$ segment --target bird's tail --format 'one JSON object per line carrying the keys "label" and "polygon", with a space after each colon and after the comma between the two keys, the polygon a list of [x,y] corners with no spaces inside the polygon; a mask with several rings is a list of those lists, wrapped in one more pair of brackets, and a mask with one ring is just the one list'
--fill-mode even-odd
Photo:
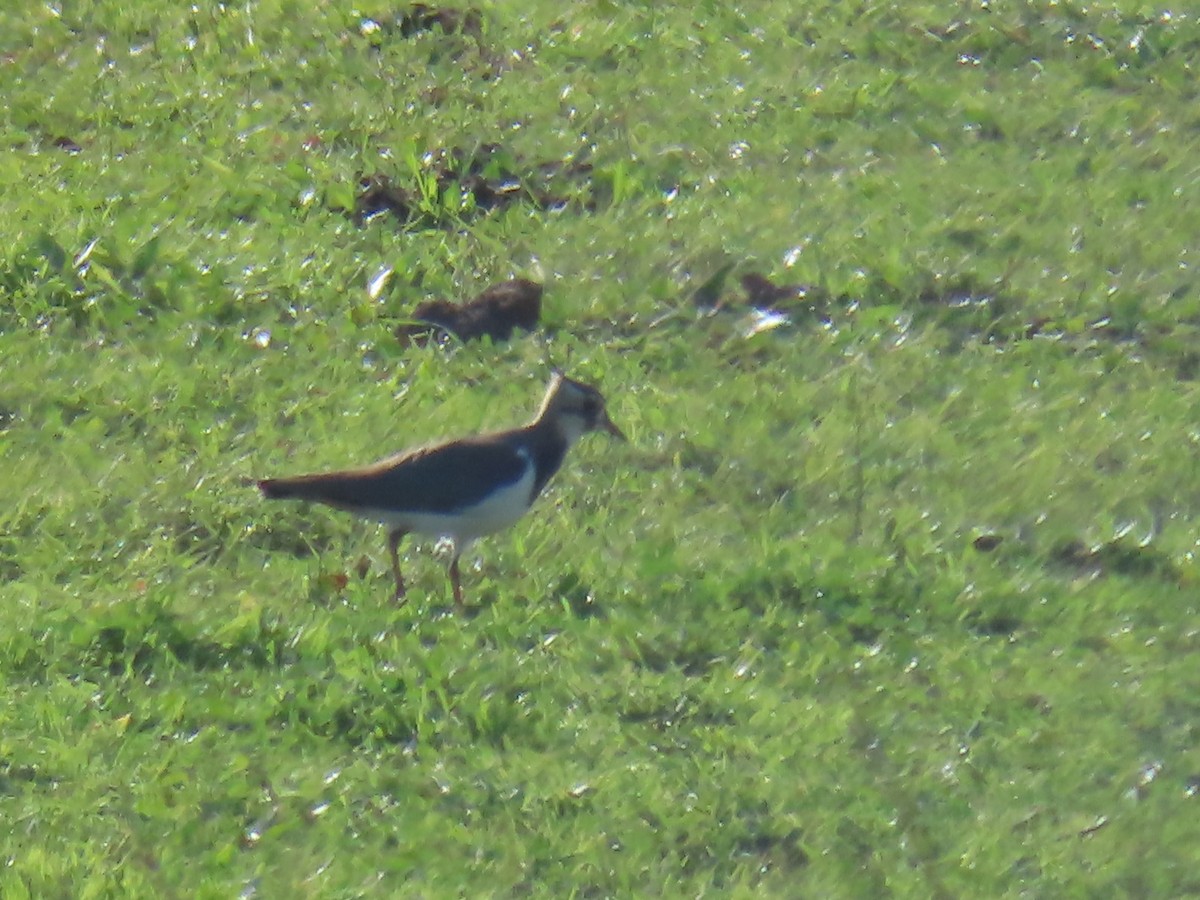
{"label": "bird's tail", "polygon": [[266,479],[257,481],[257,485],[265,499],[294,499],[317,500],[323,499],[323,488],[322,484],[308,477],[302,476],[293,478]]}
{"label": "bird's tail", "polygon": [[339,508],[353,509],[364,504],[372,495],[369,490],[365,495],[354,473],[333,472],[257,481],[257,485],[265,499],[295,499],[320,503]]}

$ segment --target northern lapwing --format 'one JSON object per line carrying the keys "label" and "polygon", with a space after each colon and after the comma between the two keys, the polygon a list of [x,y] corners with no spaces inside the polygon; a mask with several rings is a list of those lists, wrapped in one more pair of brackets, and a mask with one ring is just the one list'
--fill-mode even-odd
{"label": "northern lapwing", "polygon": [[396,585],[395,600],[403,602],[406,588],[400,569],[398,550],[401,540],[410,533],[449,540],[453,546],[448,571],[456,607],[464,607],[458,559],[471,542],[515,523],[526,511],[560,467],[569,448],[586,433],[600,429],[623,441],[627,438],[608,417],[604,399],[596,388],[554,372],[537,416],[524,427],[465,438],[403,452],[363,468],[259,481],[258,486],[266,499],[298,499],[321,503],[384,524],[388,530],[388,546]]}

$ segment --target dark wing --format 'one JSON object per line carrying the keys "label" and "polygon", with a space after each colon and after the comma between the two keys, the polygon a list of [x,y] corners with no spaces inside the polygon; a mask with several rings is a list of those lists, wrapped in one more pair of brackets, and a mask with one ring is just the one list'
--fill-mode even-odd
{"label": "dark wing", "polygon": [[307,499],[346,509],[395,509],[417,512],[450,512],[473,506],[495,487],[519,481],[531,462],[508,442],[463,440],[415,451],[385,460],[363,469],[274,480],[265,483],[264,492],[268,497]]}
{"label": "dark wing", "polygon": [[520,481],[532,461],[507,442],[479,442],[464,440],[410,453],[394,461],[385,461],[375,466],[378,489],[386,495],[399,495],[407,498],[403,508],[417,511],[452,511],[473,506],[498,487]]}

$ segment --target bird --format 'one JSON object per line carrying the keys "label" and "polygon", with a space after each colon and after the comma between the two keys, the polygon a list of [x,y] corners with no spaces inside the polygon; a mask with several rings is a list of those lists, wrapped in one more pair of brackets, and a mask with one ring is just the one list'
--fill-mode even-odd
{"label": "bird", "polygon": [[452,549],[448,573],[457,610],[465,609],[459,566],[460,555],[475,540],[514,524],[529,508],[561,466],[569,449],[588,432],[602,431],[623,442],[628,439],[607,415],[605,400],[597,388],[570,378],[555,368],[537,415],[523,427],[472,436],[408,450],[364,467],[314,474],[258,480],[257,485],[265,499],[295,499],[323,504],[385,525],[395,585],[394,601],[402,606],[406,599],[406,585],[400,569],[399,545],[409,533],[451,541]]}

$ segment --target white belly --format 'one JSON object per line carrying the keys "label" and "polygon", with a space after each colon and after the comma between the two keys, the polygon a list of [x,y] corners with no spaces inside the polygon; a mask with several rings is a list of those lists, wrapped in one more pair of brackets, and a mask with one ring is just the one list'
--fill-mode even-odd
{"label": "white belly", "polygon": [[460,550],[467,544],[476,539],[503,529],[518,520],[528,508],[530,495],[534,481],[534,466],[528,465],[521,479],[489,495],[482,503],[453,514],[442,514],[422,512],[399,512],[383,510],[372,511],[369,516],[392,528],[399,528],[429,537],[451,539]]}

